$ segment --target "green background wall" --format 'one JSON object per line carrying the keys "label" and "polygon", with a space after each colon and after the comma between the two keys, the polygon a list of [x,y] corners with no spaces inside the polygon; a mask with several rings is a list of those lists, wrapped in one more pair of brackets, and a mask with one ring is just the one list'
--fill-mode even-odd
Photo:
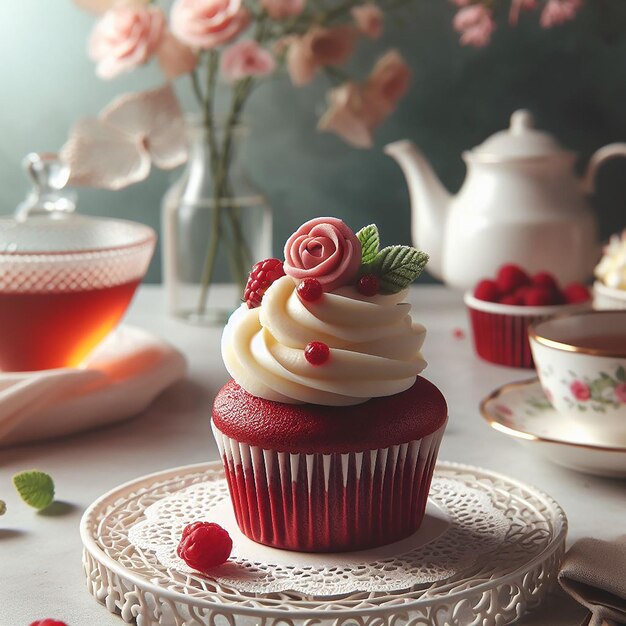
{"label": "green background wall", "polygon": [[[252,133],[245,157],[250,176],[269,199],[275,213],[274,240],[277,254],[286,237],[304,220],[319,214],[339,215],[355,228],[376,220],[387,243],[409,242],[409,205],[400,169],[380,150],[385,143],[408,136],[427,154],[447,186],[456,191],[465,176],[460,154],[507,124],[511,111],[522,106],[533,110],[540,126],[551,130],[567,147],[581,153],[581,165],[595,149],[611,141],[626,141],[626,0],[590,0],[577,21],[548,31],[539,29],[536,15],[526,15],[517,29],[510,29],[502,20],[490,46],[484,49],[461,48],[450,25],[455,8],[446,0],[413,0],[410,8],[389,19],[384,36],[373,45],[365,41],[349,70],[362,77],[382,50],[397,46],[415,71],[411,88],[396,114],[378,131],[375,148],[367,152],[351,149],[333,136],[316,134],[315,123],[324,106],[325,79],[295,90],[284,76],[273,80],[256,91],[247,114]],[[75,118],[94,114],[119,93],[155,86],[162,80],[153,66],[105,83],[97,78],[85,53],[86,40],[94,20],[67,0],[3,0],[0,4],[0,213],[10,213],[28,188],[19,163],[27,151],[57,151]],[[143,221],[159,229],[159,200],[176,173],[155,171],[147,181],[119,192],[81,190],[79,210],[91,214],[117,216]],[[599,190],[594,198],[603,237],[626,226],[626,162],[609,162],[599,177]],[[157,252],[146,280],[160,281],[160,257]],[[188,86],[184,81],[176,85],[184,102],[190,102]]]}

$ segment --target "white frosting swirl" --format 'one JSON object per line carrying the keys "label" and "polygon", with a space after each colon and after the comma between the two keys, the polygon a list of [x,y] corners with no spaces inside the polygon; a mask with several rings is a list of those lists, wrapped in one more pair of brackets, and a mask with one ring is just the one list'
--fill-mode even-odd
{"label": "white frosting swirl", "polygon": [[596,267],[594,272],[596,277],[607,286],[616,289],[626,289],[626,230],[621,237],[618,235],[613,235],[608,244],[604,249],[604,255],[600,262]]}
{"label": "white frosting swirl", "polygon": [[[363,296],[352,287],[345,287],[323,295],[321,299],[311,303],[302,301],[297,295],[293,279],[285,275],[273,283],[264,295],[261,307],[250,309],[244,304],[231,316],[222,336],[222,355],[227,369],[237,383],[254,396],[286,403],[309,403],[340,406],[362,403],[373,397],[393,395],[411,387],[426,364],[420,353],[426,331],[422,325],[412,323],[410,312],[411,305],[403,301],[407,291],[391,295]],[[321,341],[329,346],[331,353],[329,360],[321,366],[312,366],[304,357],[304,348],[310,341]]]}

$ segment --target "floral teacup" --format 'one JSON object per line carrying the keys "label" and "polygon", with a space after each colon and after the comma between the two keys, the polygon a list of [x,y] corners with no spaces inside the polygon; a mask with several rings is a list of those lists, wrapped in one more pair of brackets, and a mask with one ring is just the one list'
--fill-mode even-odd
{"label": "floral teacup", "polygon": [[532,325],[529,330],[530,344],[540,381],[546,395],[556,410],[572,419],[572,427],[585,433],[595,441],[601,441],[609,445],[622,446],[626,444],[626,310],[581,312],[550,318]]}

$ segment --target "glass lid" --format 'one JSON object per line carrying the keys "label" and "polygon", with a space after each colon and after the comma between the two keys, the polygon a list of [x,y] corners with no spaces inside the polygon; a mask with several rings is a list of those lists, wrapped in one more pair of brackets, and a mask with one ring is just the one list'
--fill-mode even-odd
{"label": "glass lid", "polygon": [[154,231],[150,227],[131,221],[75,215],[76,200],[75,191],[65,188],[70,176],[69,168],[59,160],[56,154],[38,154],[32,153],[24,159],[24,167],[32,182],[33,186],[26,198],[16,209],[14,216],[0,217],[0,253],[6,254],[63,253],[117,249],[139,245],[155,237]]}

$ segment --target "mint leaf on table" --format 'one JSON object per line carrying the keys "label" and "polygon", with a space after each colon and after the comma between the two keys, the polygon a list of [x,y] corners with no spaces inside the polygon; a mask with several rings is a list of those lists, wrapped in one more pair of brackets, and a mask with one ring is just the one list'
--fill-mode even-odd
{"label": "mint leaf on table", "polygon": [[396,293],[406,288],[420,275],[429,259],[427,254],[412,247],[406,246],[391,246],[382,249],[377,255],[372,264],[372,271],[379,277],[381,290],[390,293]]}
{"label": "mint leaf on table", "polygon": [[36,470],[29,470],[16,474],[13,478],[13,482],[20,496],[26,504],[40,510],[44,509],[52,503],[54,499],[54,483],[51,477],[44,472]]}
{"label": "mint leaf on table", "polygon": [[362,264],[366,265],[374,261],[379,251],[380,239],[378,230],[376,224],[370,224],[357,232],[356,235],[361,243],[362,251]]}

